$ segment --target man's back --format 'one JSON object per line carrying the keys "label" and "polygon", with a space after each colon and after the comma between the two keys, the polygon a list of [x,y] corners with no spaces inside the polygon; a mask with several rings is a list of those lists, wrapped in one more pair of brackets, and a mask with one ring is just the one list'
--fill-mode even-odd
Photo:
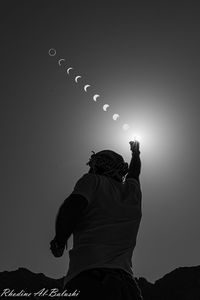
{"label": "man's back", "polygon": [[89,204],[82,216],[73,233],[74,237],[73,244],[73,249],[69,251],[70,261],[69,268],[65,282],[67,282],[73,277],[83,270],[96,267],[121,268],[132,275],[133,273],[131,260],[135,244],[141,218],[141,192],[139,183],[134,179],[128,179],[123,183],[117,181],[107,176],[87,173],[78,181],[72,194],[79,194],[86,198]]}

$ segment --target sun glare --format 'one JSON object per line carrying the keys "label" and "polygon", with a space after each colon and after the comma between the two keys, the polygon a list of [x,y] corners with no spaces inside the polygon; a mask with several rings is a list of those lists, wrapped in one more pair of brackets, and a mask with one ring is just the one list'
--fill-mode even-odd
{"label": "sun glare", "polygon": [[133,137],[133,141],[139,141],[137,142],[141,143],[142,139],[141,135],[137,134],[134,134]]}

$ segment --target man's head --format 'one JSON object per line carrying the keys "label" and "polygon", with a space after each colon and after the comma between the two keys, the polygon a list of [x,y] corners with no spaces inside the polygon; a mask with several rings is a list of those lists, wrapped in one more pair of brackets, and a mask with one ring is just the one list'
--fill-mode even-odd
{"label": "man's head", "polygon": [[89,173],[97,174],[102,175],[108,176],[121,182],[123,181],[123,177],[128,173],[128,163],[125,162],[122,156],[113,151],[109,150],[104,150],[97,153],[93,152],[88,163],[87,164],[90,168]]}

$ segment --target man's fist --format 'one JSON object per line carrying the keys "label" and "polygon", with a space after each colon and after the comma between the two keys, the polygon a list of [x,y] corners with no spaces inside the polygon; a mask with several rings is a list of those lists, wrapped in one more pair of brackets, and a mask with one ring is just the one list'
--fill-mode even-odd
{"label": "man's fist", "polygon": [[55,257],[61,257],[63,254],[65,248],[65,244],[64,247],[62,244],[62,246],[58,244],[55,238],[50,242],[50,249],[52,253]]}
{"label": "man's fist", "polygon": [[131,141],[129,142],[130,146],[130,150],[134,153],[140,153],[139,149],[139,145],[140,146],[138,141]]}

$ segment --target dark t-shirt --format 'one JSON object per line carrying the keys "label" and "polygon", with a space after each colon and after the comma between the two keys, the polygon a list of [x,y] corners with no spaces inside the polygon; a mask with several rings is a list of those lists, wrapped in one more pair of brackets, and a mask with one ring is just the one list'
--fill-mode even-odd
{"label": "dark t-shirt", "polygon": [[76,184],[72,194],[79,194],[83,196],[87,199],[89,205],[85,210],[73,234],[73,247],[69,252],[69,259],[70,257],[69,268],[65,280],[65,284],[71,279],[79,273],[84,270],[97,267],[120,268],[133,275],[132,263],[131,259],[136,243],[136,239],[141,219],[141,199],[142,197],[139,183],[134,179],[129,178],[123,183],[117,181],[109,177],[100,175],[90,174],[86,173]]}

